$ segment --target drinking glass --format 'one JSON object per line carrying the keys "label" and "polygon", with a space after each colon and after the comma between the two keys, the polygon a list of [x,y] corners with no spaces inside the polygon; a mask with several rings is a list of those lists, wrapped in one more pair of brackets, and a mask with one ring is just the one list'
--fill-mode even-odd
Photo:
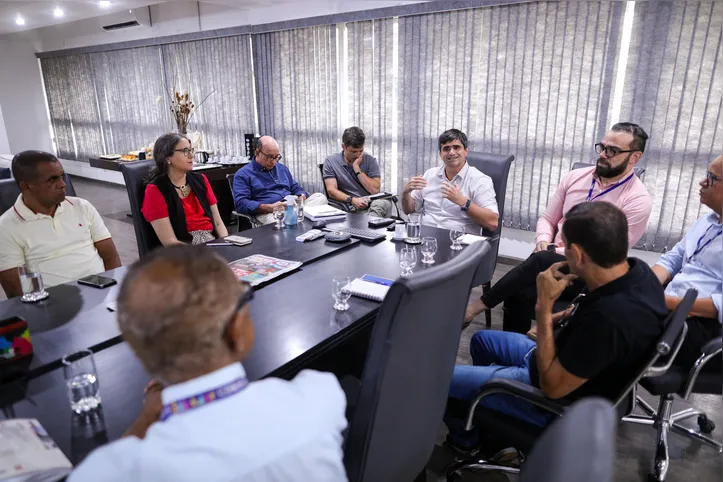
{"label": "drinking glass", "polygon": [[333,285],[332,294],[335,301],[334,308],[335,310],[342,311],[349,309],[349,304],[347,303],[351,295],[349,288],[350,281],[349,277],[341,277],[333,277]]}
{"label": "drinking glass", "polygon": [[99,391],[99,384],[92,350],[86,349],[64,356],[62,360],[68,395],[71,408],[76,414],[86,413],[99,407],[101,403],[101,399]]}
{"label": "drinking glass", "polygon": [[417,260],[416,249],[413,247],[405,247],[401,249],[400,258],[401,276],[404,277],[410,276],[412,273],[412,268],[417,265]]}
{"label": "drinking glass", "polygon": [[427,264],[433,264],[435,261],[434,256],[437,251],[437,242],[436,238],[432,237],[425,237],[422,239],[421,252],[423,256],[422,263]]}
{"label": "drinking glass", "polygon": [[449,249],[455,250],[459,250],[464,249],[460,243],[461,239],[464,234],[464,230],[459,227],[455,227],[450,229],[449,236],[452,243]]}
{"label": "drinking glass", "polygon": [[408,221],[406,225],[406,236],[405,241],[409,243],[418,244],[421,242],[420,233],[421,235],[421,215],[418,213],[413,213],[408,215]]}
{"label": "drinking glass", "polygon": [[19,266],[18,271],[23,294],[21,298],[21,301],[29,303],[37,302],[46,298],[49,296],[48,292],[44,289],[44,285],[41,273],[28,271],[24,266]]}
{"label": "drinking glass", "polygon": [[301,224],[303,222],[304,216],[304,200],[305,199],[300,196],[296,198],[296,205],[295,209],[297,216],[297,224]]}
{"label": "drinking glass", "polygon": [[279,230],[284,228],[283,221],[286,215],[286,206],[280,205],[274,208],[273,212],[273,216],[276,221],[275,229]]}

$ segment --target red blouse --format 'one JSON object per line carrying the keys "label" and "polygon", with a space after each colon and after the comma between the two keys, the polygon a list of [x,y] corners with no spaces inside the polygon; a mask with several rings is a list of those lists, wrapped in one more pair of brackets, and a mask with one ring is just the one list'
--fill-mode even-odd
{"label": "red blouse", "polygon": [[[191,191],[189,195],[181,200],[186,219],[187,230],[188,232],[201,230],[208,231],[213,231],[213,223],[206,215],[196,195]],[[158,187],[152,184],[146,186],[143,204],[141,211],[144,217],[149,223],[156,220],[169,217],[168,207],[166,202]],[[207,199],[210,207],[218,203],[208,180],[205,175],[201,174],[204,180],[207,195]]]}

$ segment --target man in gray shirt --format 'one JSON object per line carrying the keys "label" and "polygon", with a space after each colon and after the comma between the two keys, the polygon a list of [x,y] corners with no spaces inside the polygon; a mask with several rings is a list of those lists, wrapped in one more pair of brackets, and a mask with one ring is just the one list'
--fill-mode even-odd
{"label": "man in gray shirt", "polygon": [[388,199],[369,200],[368,196],[379,193],[381,184],[379,163],[376,158],[364,152],[365,135],[359,127],[350,127],[345,130],[342,136],[342,152],[328,156],[323,165],[323,178],[329,198],[352,206],[353,210],[357,212],[366,211],[369,215],[386,218],[390,216],[392,208],[392,203]]}

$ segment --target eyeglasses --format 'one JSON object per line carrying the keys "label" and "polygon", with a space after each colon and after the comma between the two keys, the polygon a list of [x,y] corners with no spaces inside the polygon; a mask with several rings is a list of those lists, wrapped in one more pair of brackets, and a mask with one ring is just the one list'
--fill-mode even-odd
{"label": "eyeglasses", "polygon": [[195,153],[195,149],[193,148],[186,148],[182,149],[174,149],[174,152],[179,152],[183,153],[186,157],[192,157]]}
{"label": "eyeglasses", "polygon": [[621,153],[626,153],[639,151],[637,149],[627,150],[623,150],[617,147],[613,146],[608,146],[602,143],[598,143],[594,145],[595,151],[599,154],[605,151],[606,157],[610,158],[614,157]]}
{"label": "eyeglasses", "polygon": [[712,172],[708,171],[706,173],[706,182],[708,186],[713,186],[714,182],[719,182],[723,180],[721,177],[714,175]]}
{"label": "eyeglasses", "polygon": [[238,312],[247,304],[253,299],[254,295],[254,290],[246,283],[242,283],[247,287],[243,294],[239,297],[234,310],[229,319],[225,324],[224,328],[222,332],[222,337],[225,337],[228,330],[228,328],[235,319]]}
{"label": "eyeglasses", "polygon": [[279,154],[275,156],[273,156],[264,152],[260,150],[258,151],[265,156],[268,159],[279,161],[281,160],[283,156]]}

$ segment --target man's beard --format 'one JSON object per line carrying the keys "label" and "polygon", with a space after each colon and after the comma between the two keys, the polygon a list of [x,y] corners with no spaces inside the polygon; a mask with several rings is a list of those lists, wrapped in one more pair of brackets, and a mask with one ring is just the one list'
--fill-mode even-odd
{"label": "man's beard", "polygon": [[599,178],[603,178],[608,179],[613,178],[619,176],[624,173],[628,166],[631,155],[630,153],[625,160],[619,165],[615,167],[611,166],[605,166],[600,163],[605,163],[610,164],[609,160],[601,158],[598,159],[596,165],[596,173]]}

